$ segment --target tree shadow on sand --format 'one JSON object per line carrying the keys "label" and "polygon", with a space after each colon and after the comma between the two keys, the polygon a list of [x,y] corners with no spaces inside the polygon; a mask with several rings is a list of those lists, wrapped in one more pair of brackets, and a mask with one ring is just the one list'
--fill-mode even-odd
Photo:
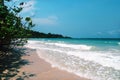
{"label": "tree shadow on sand", "polygon": [[2,52],[4,51],[0,51],[0,80],[12,80],[12,78],[16,77],[16,79],[14,80],[24,80],[26,78],[32,77],[36,75],[30,73],[22,72],[22,73],[20,76],[19,73],[20,71],[19,70],[22,66],[27,65],[29,65],[29,61],[21,59],[22,56],[27,54],[25,54],[26,49],[25,48],[23,49],[24,48],[20,49],[21,48],[14,50],[9,50]]}

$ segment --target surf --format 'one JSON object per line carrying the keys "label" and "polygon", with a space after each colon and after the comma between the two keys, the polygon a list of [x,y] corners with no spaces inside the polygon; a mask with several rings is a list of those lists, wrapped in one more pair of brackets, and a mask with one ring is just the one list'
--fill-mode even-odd
{"label": "surf", "polygon": [[[90,45],[89,42],[91,43],[91,41],[85,43],[87,44],[81,42],[77,44],[73,43],[72,44],[69,40],[67,41],[61,40],[48,40],[29,40],[27,45],[26,46],[30,48],[36,49],[39,56],[51,64],[53,67],[57,67],[73,73],[77,75],[92,79],[93,80],[119,80],[120,72],[120,67],[119,69],[120,63],[120,54],[119,47],[115,45],[112,43],[106,45],[107,44],[103,42],[102,45],[104,45],[106,46],[101,46],[101,42],[102,41],[98,42],[98,40],[96,45],[95,41],[91,44],[95,44],[94,45]],[[40,51],[42,51],[45,53],[40,53]],[[102,48],[106,48],[107,49],[102,49]],[[116,44],[118,42],[114,43]],[[100,43],[100,45],[98,44]]]}

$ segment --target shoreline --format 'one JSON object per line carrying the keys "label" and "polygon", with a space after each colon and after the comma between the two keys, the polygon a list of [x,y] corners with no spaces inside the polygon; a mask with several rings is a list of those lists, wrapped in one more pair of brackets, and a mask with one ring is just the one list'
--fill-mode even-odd
{"label": "shoreline", "polygon": [[24,80],[91,80],[89,79],[83,78],[76,75],[72,73],[62,70],[59,69],[55,67],[52,67],[50,63],[47,62],[41,58],[40,58],[38,54],[37,54],[35,49],[29,49],[28,47],[26,55],[25,55],[21,58],[27,60],[30,62],[28,65],[23,65],[25,66],[21,67],[19,71],[20,71],[19,74],[19,75],[23,74],[20,72],[25,72],[29,74],[32,73],[30,74],[34,74],[34,76],[25,78]]}

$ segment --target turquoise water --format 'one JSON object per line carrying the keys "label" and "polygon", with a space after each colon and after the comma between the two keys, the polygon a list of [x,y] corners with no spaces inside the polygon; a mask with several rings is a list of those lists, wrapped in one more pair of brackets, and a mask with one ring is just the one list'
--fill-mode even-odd
{"label": "turquoise water", "polygon": [[[73,73],[80,76],[88,78],[94,80],[120,80],[120,39],[57,39],[53,38],[49,39],[45,38],[43,39],[31,39],[29,40],[27,45],[26,46],[30,48],[36,49],[39,56],[47,61],[52,64],[53,67],[57,67]],[[43,52],[45,53],[40,53],[41,50],[45,51]]]}
{"label": "turquoise water", "polygon": [[104,50],[113,49],[111,50],[115,49],[120,50],[120,39],[66,39],[62,38],[64,39],[60,38],[61,39],[57,38],[46,38],[40,39],[42,38],[36,39],[38,38],[34,39],[29,39],[31,40],[40,41],[38,40],[43,41],[56,43],[60,43],[73,44],[77,45],[81,44],[85,45],[96,46],[97,48],[95,49],[99,48],[101,51],[101,49]]}

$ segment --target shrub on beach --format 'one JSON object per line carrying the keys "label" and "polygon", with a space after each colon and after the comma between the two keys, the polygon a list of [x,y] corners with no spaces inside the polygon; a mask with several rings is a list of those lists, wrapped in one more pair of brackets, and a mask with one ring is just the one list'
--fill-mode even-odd
{"label": "shrub on beach", "polygon": [[29,29],[35,25],[33,24],[31,18],[29,17],[24,18],[20,16],[19,15],[23,8],[22,5],[25,3],[23,2],[22,2],[18,5],[20,6],[15,6],[15,2],[14,4],[14,8],[13,6],[9,6],[5,5],[5,2],[9,2],[12,0],[0,0],[0,48],[2,51],[2,48],[13,48],[15,46],[24,45],[27,41],[27,39],[26,39],[30,34],[27,33],[28,30],[31,30]]}

